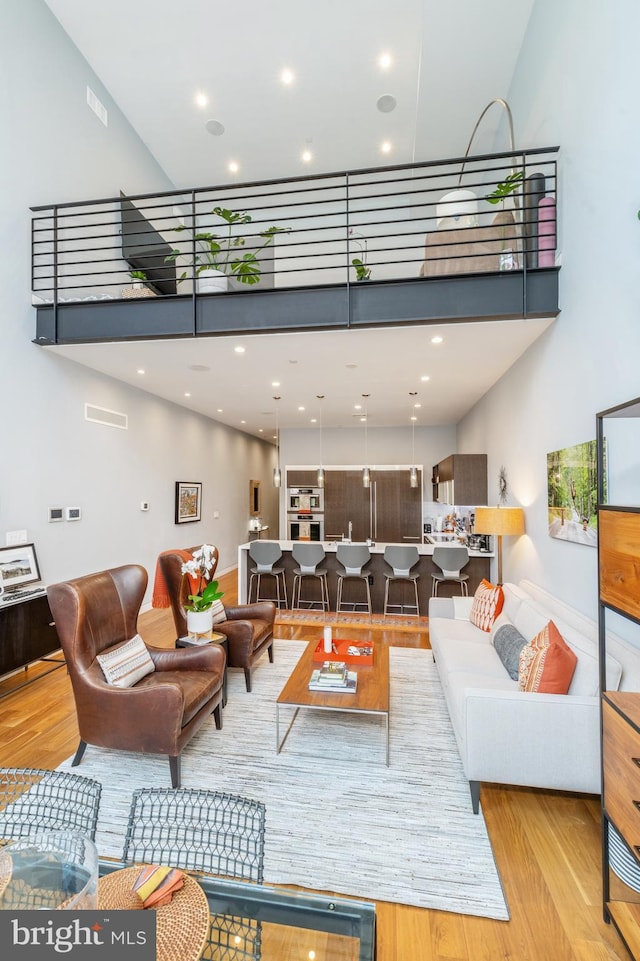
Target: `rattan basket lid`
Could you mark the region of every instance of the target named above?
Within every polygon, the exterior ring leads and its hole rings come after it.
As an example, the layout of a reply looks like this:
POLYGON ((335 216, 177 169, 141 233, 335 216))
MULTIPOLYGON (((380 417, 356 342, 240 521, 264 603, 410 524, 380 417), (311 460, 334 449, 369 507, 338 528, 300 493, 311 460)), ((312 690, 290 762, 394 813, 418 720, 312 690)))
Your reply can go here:
MULTIPOLYGON (((204 891, 193 878, 185 874, 183 887, 174 894, 170 903, 150 910, 156 910, 156 961, 198 961, 208 938, 210 919, 209 905, 204 891)), ((142 867, 134 866, 114 872, 99 879, 98 888, 98 906, 100 910, 143 910, 141 902, 132 887, 142 867)))

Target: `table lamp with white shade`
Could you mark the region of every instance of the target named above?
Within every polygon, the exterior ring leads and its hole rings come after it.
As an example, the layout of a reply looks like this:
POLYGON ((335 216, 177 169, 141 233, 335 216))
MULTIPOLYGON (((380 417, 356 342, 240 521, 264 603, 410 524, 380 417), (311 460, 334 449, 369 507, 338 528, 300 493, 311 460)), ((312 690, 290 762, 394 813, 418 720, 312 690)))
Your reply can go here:
POLYGON ((488 534, 497 537, 498 579, 498 584, 502 584, 502 536, 519 536, 525 533, 524 513, 522 507, 498 507, 477 507, 475 512, 474 533, 481 534, 488 534))

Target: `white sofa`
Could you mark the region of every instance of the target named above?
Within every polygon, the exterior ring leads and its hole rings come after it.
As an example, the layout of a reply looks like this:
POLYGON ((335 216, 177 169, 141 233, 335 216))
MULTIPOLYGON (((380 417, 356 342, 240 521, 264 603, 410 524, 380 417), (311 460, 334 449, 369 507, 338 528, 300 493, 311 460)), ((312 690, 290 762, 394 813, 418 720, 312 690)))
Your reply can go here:
MULTIPOLYGON (((492 636, 474 626, 468 618, 474 598, 431 598, 429 605, 430 640, 465 772, 470 783, 473 811, 478 813, 480 781, 590 793, 601 793, 600 755, 599 684, 597 624, 526 579, 517 585, 504 584, 505 602, 500 622, 510 621, 528 642, 552 619, 579 660, 567 695, 519 692, 517 681, 511 679, 492 642, 492 636)), ((608 634, 607 690, 640 690, 640 650, 625 639, 608 634)))

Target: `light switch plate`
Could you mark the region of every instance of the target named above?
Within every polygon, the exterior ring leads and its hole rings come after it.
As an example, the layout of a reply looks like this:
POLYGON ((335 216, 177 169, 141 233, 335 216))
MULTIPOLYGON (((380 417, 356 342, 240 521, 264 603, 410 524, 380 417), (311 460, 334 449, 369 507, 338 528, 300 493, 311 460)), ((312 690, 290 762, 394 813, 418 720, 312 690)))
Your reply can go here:
POLYGON ((27 530, 16 530, 14 531, 10 531, 6 533, 6 546, 13 546, 27 543, 27 530))
POLYGON ((81 507, 66 507, 66 521, 79 521, 81 518, 81 507))
POLYGON ((57 507, 51 508, 50 506, 49 511, 49 522, 60 522, 64 520, 64 509, 61 507, 57 507))

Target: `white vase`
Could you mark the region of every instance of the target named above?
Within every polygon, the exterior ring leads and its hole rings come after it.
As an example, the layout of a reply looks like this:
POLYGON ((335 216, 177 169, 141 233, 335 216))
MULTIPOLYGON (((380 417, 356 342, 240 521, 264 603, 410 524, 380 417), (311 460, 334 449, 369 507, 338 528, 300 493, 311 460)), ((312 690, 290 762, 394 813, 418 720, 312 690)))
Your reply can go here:
POLYGON ((228 288, 228 279, 225 273, 215 268, 208 268, 199 272, 197 278, 197 289, 198 293, 213 293, 226 292, 228 288))
POLYGON ((212 632, 213 620, 213 611, 211 609, 204 611, 187 611, 187 627, 190 634, 204 635, 212 632))

